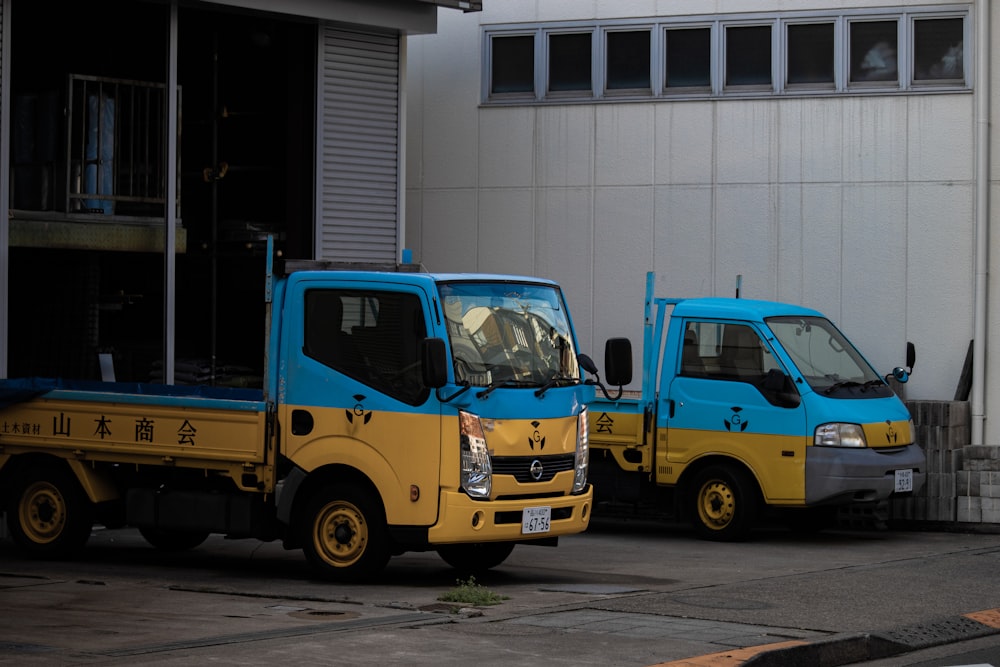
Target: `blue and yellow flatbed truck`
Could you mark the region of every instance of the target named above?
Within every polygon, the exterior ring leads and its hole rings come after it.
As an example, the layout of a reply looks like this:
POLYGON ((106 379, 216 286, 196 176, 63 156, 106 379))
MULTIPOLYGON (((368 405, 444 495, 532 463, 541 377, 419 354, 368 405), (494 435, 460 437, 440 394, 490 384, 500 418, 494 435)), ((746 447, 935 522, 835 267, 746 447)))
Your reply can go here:
MULTIPOLYGON (((598 508, 620 508, 689 520, 700 537, 723 541, 747 538, 766 508, 773 508, 792 526, 805 529, 824 526, 842 505, 867 504, 872 506, 892 496, 912 495, 925 484, 925 454, 916 442, 910 414, 885 377, 881 377, 833 323, 817 311, 789 304, 733 298, 654 298, 655 275, 647 274, 641 392, 612 398, 597 398, 590 405, 591 433, 591 474, 598 508)), ((905 383, 914 361, 913 346, 908 344, 906 366, 893 369, 892 378, 905 383)))
POLYGON ((289 260, 279 268, 269 257, 264 299, 268 331, 263 389, 65 381, 33 378, 0 380, 0 503, 14 544, 31 557, 63 557, 82 549, 95 524, 137 527, 151 545, 165 549, 194 548, 210 535, 282 541, 287 548, 301 548, 318 575, 331 580, 358 580, 378 574, 394 554, 435 549, 448 564, 470 572, 499 566, 517 544, 554 545, 559 537, 584 531, 589 525, 593 491, 588 482, 588 403, 594 395, 593 381, 585 379, 575 333, 560 286, 549 280, 501 275, 432 274, 414 270, 337 270, 323 262, 289 260))

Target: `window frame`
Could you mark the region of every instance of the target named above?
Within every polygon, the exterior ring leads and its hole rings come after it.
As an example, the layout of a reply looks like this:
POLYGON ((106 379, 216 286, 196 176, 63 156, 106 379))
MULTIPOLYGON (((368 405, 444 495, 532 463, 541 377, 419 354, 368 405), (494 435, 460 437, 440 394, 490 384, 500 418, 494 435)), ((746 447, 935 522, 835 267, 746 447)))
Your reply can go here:
POLYGON ((932 6, 799 11, 721 15, 700 15, 648 18, 485 25, 480 28, 483 36, 482 89, 481 103, 485 105, 522 104, 550 104, 752 97, 909 94, 916 93, 972 93, 974 47, 974 6, 969 3, 932 6), (963 32, 962 76, 952 79, 914 79, 916 51, 915 32, 918 20, 961 19, 963 32), (893 81, 851 81, 851 26, 858 23, 887 20, 896 21, 897 79, 893 81), (825 82, 788 84, 788 28, 796 25, 833 23, 834 33, 834 80, 832 85, 825 82), (726 28, 767 24, 771 30, 771 84, 725 84, 726 28), (608 89, 607 84, 607 35, 613 32, 646 30, 650 31, 650 89, 608 89), (710 30, 710 86, 667 86, 667 46, 672 29, 706 29, 710 30), (525 36, 534 34, 534 95, 523 93, 492 93, 492 37, 525 36), (591 32, 591 90, 550 91, 550 36, 559 34, 591 32))
POLYGON ((717 88, 724 93, 733 94, 757 93, 765 91, 772 93, 776 91, 776 67, 778 63, 775 58, 776 50, 776 20, 766 21, 727 21, 719 22, 721 49, 721 55, 717 56, 718 66, 718 83, 717 88), (769 81, 765 83, 730 83, 728 70, 729 42, 729 30, 744 28, 765 28, 769 29, 769 40, 771 47, 769 67, 769 81))
POLYGON ((781 43, 780 47, 781 61, 779 65, 781 77, 777 83, 782 92, 820 92, 827 93, 835 91, 841 88, 843 80, 843 72, 839 65, 841 61, 843 48, 843 21, 839 18, 827 16, 811 17, 780 20, 779 25, 781 43), (828 83, 824 82, 809 82, 793 83, 789 82, 789 59, 790 55, 789 36, 789 29, 794 27, 833 24, 833 81, 828 83))
POLYGON ((948 88, 957 86, 966 87, 971 87, 972 77, 970 64, 973 56, 972 45, 974 35, 970 22, 966 17, 958 16, 953 12, 929 12, 927 13, 913 13, 908 16, 907 34, 913 36, 908 45, 907 61, 913 64, 907 80, 907 86, 912 89, 923 89, 948 88), (915 23, 922 20, 937 20, 963 18, 963 36, 962 53, 963 57, 962 76, 952 79, 915 79, 916 49, 915 23))
POLYGON ((552 36, 585 34, 589 33, 591 46, 590 79, 590 98, 597 97, 598 85, 599 54, 595 45, 598 39, 599 30, 596 26, 574 27, 551 29, 542 31, 542 46, 544 53, 540 55, 544 65, 542 72, 542 80, 544 84, 539 91, 545 99, 554 100, 579 98, 581 89, 577 90, 551 90, 551 71, 550 48, 552 36))
POLYGON ((904 90, 904 82, 908 80, 910 68, 906 58, 901 58, 899 54, 907 52, 907 38, 905 34, 903 17, 898 15, 874 14, 847 18, 845 22, 844 77, 843 84, 845 88, 852 91, 871 90, 904 90), (852 29, 854 25, 870 24, 896 21, 896 43, 895 47, 897 68, 895 80, 852 80, 852 29))
POLYGON ((655 53, 659 50, 656 46, 657 31, 655 24, 645 24, 638 23, 603 27, 599 30, 601 51, 598 60, 599 64, 600 80, 595 87, 602 91, 602 97, 616 98, 640 96, 645 97, 655 93, 657 78, 655 53), (648 33, 649 43, 648 72, 649 82, 648 86, 641 88, 608 88, 608 68, 607 64, 609 52, 608 37, 613 33, 639 32, 644 31, 648 33))
POLYGON ((658 32, 661 46, 659 57, 653 56, 662 69, 659 79, 661 94, 669 96, 697 95, 707 93, 716 95, 715 82, 719 79, 714 71, 715 59, 711 59, 711 55, 718 50, 718 34, 714 27, 715 22, 709 21, 697 21, 688 23, 663 25, 658 32), (708 85, 686 86, 668 86, 666 80, 667 72, 666 51, 669 40, 668 33, 672 30, 696 30, 699 29, 709 29, 709 81, 708 85))

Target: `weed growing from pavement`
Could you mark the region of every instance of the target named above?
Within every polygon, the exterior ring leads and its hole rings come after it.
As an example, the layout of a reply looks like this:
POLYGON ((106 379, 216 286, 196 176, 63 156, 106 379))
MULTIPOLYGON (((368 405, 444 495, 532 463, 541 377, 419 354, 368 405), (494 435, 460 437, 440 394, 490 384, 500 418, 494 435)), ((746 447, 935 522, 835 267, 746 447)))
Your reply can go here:
POLYGON ((438 597, 438 600, 446 602, 455 602, 478 606, 485 606, 496 605, 509 598, 494 592, 476 582, 474 577, 470 576, 467 580, 456 580, 456 587, 438 597))

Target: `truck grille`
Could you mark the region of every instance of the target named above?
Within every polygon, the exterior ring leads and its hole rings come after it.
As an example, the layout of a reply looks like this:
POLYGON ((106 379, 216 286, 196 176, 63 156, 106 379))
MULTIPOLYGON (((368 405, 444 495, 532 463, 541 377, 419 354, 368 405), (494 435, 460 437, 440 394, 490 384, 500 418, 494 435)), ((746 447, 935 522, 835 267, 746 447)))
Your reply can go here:
POLYGON ((520 483, 549 482, 559 472, 570 471, 574 469, 575 455, 567 455, 543 456, 499 457, 493 459, 492 466, 494 475, 511 475, 520 483), (532 474, 532 465, 536 462, 541 465, 541 476, 537 480, 532 474))

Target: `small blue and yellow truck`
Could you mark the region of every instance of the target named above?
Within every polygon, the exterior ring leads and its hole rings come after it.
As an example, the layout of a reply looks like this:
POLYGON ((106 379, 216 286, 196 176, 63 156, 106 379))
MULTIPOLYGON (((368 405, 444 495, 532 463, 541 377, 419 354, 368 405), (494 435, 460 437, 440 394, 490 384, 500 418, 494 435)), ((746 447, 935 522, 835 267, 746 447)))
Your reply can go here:
POLYGON ((0 503, 14 544, 31 557, 63 557, 83 548, 94 524, 136 527, 154 547, 173 550, 197 547, 211 534, 282 541, 287 548, 301 548, 318 575, 331 580, 357 580, 381 572, 392 555, 415 550, 436 550, 447 564, 470 572, 500 565, 517 544, 555 545, 558 537, 585 531, 590 520, 592 489, 588 482, 588 404, 595 389, 582 373, 594 363, 581 354, 562 290, 550 280, 502 275, 432 274, 401 267, 391 271, 347 270, 323 262, 290 260, 279 270, 269 256, 264 299, 268 332, 262 389, 24 379, 0 380, 0 503))
MULTIPOLYGON (((813 528, 829 522, 838 507, 859 503, 873 505, 892 496, 911 495, 923 486, 926 476, 925 455, 914 439, 914 425, 903 402, 835 325, 818 311, 788 304, 732 298, 667 299, 653 297, 655 276, 647 274, 641 394, 597 399, 590 404, 591 434, 591 475, 598 509, 621 507, 689 520, 700 537, 722 541, 746 538, 766 508, 776 508, 792 527, 813 528)), ((905 383, 914 361, 914 347, 907 345, 907 367, 896 367, 891 376, 905 383)))

